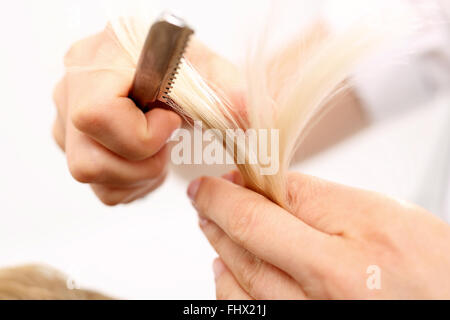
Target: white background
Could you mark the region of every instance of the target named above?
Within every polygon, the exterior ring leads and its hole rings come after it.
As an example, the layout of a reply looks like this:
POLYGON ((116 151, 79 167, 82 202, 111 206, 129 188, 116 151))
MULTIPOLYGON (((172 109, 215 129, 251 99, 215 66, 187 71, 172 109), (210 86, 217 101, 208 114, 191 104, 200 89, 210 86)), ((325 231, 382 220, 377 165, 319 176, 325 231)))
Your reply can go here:
MULTIPOLYGON (((179 170, 171 174, 164 186, 145 199, 131 205, 112 208, 103 206, 94 196, 89 188, 74 181, 68 172, 63 154, 58 150, 51 137, 51 126, 55 113, 51 97, 53 85, 62 74, 62 56, 71 42, 80 37, 101 29, 108 17, 101 1, 33 1, 17 0, 4 3, 0 15, 0 35, 2 42, 0 53, 0 137, 1 141, 0 174, 0 267, 31 262, 46 263, 71 274, 81 285, 97 289, 120 298, 189 298, 215 298, 211 265, 214 255, 197 226, 196 215, 185 195, 187 180, 179 170)), ((376 126, 295 168, 331 180, 383 192, 422 204, 431 209, 438 208, 435 197, 444 168, 443 145, 449 144, 448 125, 450 117, 448 105, 445 98, 407 115, 400 116, 376 126)), ((255 27, 254 21, 262 18, 269 1, 180 1, 154 1, 156 13, 165 7, 171 9, 191 22, 200 38, 213 48, 231 59, 242 59, 249 30, 255 27)))

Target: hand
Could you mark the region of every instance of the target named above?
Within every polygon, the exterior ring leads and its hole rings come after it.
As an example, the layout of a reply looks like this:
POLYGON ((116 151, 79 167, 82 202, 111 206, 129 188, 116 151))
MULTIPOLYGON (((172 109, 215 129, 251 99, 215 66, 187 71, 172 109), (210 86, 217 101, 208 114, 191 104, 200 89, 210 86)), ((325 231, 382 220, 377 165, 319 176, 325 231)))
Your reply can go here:
POLYGON ((168 154, 166 143, 172 132, 181 125, 181 118, 173 112, 161 109, 155 109, 145 114, 127 97, 134 75, 133 64, 117 43, 111 30, 107 27, 103 32, 75 43, 65 56, 65 64, 67 71, 64 77, 57 85, 54 92, 54 99, 58 112, 53 129, 54 137, 58 144, 66 153, 69 170, 74 178, 83 183, 89 183, 100 200, 108 205, 126 203, 145 195, 161 184, 165 177, 168 154))
MULTIPOLYGON (((154 109, 146 114, 142 113, 128 96, 134 75, 134 63, 118 43, 108 25, 104 31, 74 44, 65 57, 66 74, 56 87, 54 93, 54 99, 58 112, 53 129, 53 134, 57 143, 66 153, 69 169, 73 177, 80 182, 89 183, 100 200, 108 205, 127 203, 144 196, 160 185, 163 181, 167 171, 168 153, 166 142, 174 130, 181 125, 181 118, 173 112, 158 108, 154 109)), ((240 76, 235 66, 214 53, 194 38, 188 48, 187 57, 206 80, 214 79, 215 84, 236 101, 240 97, 237 83, 240 76)))
POLYGON ((215 262, 217 298, 224 299, 415 299, 450 299, 450 226, 421 208, 377 194, 331 183, 300 174, 290 174, 288 184, 291 213, 285 210, 259 195, 243 187, 238 172, 225 176, 226 180, 217 178, 202 178, 191 183, 187 192, 199 214, 201 229, 221 258, 215 262))

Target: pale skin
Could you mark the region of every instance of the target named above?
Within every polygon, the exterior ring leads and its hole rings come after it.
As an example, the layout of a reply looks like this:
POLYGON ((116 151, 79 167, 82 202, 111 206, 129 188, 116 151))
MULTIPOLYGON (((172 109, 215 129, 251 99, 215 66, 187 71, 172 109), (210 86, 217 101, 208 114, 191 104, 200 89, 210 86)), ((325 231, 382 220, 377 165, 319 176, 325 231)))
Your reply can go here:
MULTIPOLYGON (((134 66, 125 52, 117 43, 109 25, 102 32, 75 43, 66 54, 64 62, 67 71, 54 89, 54 101, 57 108, 57 116, 54 123, 53 135, 60 148, 65 151, 70 172, 77 181, 89 184, 99 199, 107 205, 115 205, 132 201, 145 196, 156 188, 163 182, 167 172, 168 150, 166 143, 170 136, 182 123, 181 117, 174 112, 156 107, 145 115, 128 96, 134 75, 134 66)), ((191 44, 187 53, 188 58, 205 79, 209 79, 219 72, 222 76, 214 81, 231 97, 237 97, 236 81, 229 80, 238 73, 236 67, 218 56, 194 39, 191 44)))
MULTIPOLYGON (((145 196, 159 186, 164 180, 166 174, 168 158, 168 151, 165 145, 168 138, 182 123, 181 118, 173 112, 158 107, 146 114, 142 113, 128 96, 134 75, 134 66, 129 57, 117 43, 109 25, 102 32, 77 42, 69 49, 64 59, 64 64, 67 70, 64 76, 55 87, 53 95, 57 113, 53 128, 53 135, 56 142, 65 153, 70 172, 77 181, 89 184, 99 199, 108 206, 131 202, 145 196)), ((311 135, 319 138, 305 140, 301 148, 302 152, 297 158, 302 159, 343 138, 364 126, 367 122, 352 93, 341 97, 338 107, 328 113, 314 129, 311 135)), ((243 104, 241 90, 242 76, 233 64, 213 52, 194 38, 190 43, 186 56, 205 79, 212 79, 216 86, 222 89, 239 111, 243 109, 243 104)))
POLYGON ((217 299, 450 299, 450 226, 422 208, 369 191, 360 190, 295 173, 290 174, 288 184, 290 211, 285 210, 258 194, 242 186, 242 180, 238 172, 233 172, 221 178, 204 177, 192 182, 188 189, 188 194, 199 214, 201 229, 220 257, 214 263, 217 299), (376 266, 380 271, 380 289, 367 285, 369 266, 376 266))
MULTIPOLYGON (((191 183, 188 193, 199 213, 201 228, 219 256, 215 263, 217 297, 221 299, 300 299, 323 298, 450 298, 450 227, 423 209, 371 192, 354 189, 298 174, 291 174, 288 186, 291 210, 286 211, 263 197, 243 187, 240 176, 235 172, 222 179, 205 177, 191 183), (366 285, 367 267, 375 264, 381 269, 381 290, 369 290, 366 285)), ((65 57, 66 73, 54 90, 54 99, 58 111, 53 130, 56 142, 65 151, 69 170, 76 180, 90 185, 100 200, 109 206, 131 202, 148 194, 162 183, 167 172, 168 152, 166 141, 175 129, 182 124, 181 118, 172 111, 156 108, 144 115, 127 96, 134 76, 133 65, 115 42, 108 27, 103 32, 75 43, 65 57), (85 68, 73 73, 73 66, 85 68), (109 68, 95 68, 100 65, 109 68)), ((227 61, 214 54, 195 40, 186 55, 205 79, 211 79, 234 100, 235 105, 242 105, 236 68, 227 61)), ((316 136, 326 137, 330 123, 334 124, 333 137, 344 137, 367 123, 356 98, 352 92, 315 128, 316 136), (348 130, 348 119, 352 119, 355 129, 348 130)), ((307 139, 302 150, 307 150, 303 157, 315 152, 328 144, 307 139)))
POLYGON ((131 70, 132 66, 113 40, 106 28, 103 32, 75 43, 66 55, 64 61, 66 68, 85 66, 87 70, 66 73, 54 89, 54 99, 58 112, 53 131, 56 142, 66 153, 68 167, 73 177, 79 182, 88 183, 101 201, 108 205, 131 202, 156 188, 164 179, 168 157, 168 150, 164 146, 171 133, 182 124, 180 117, 173 112, 160 109, 156 109, 146 114, 142 113, 127 96, 133 77, 131 70), (96 70, 95 65, 110 65, 112 69, 96 70))

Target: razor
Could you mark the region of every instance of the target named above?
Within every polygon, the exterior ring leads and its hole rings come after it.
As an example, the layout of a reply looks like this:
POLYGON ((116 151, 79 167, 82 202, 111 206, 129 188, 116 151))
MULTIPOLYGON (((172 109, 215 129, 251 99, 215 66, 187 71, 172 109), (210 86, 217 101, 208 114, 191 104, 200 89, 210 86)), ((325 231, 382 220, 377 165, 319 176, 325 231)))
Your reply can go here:
POLYGON ((181 18, 169 13, 163 13, 160 17, 151 27, 148 34, 141 52, 132 86, 130 91, 129 96, 143 112, 149 111, 160 101, 166 103, 169 99, 168 95, 173 87, 179 65, 190 37, 195 32, 181 18))

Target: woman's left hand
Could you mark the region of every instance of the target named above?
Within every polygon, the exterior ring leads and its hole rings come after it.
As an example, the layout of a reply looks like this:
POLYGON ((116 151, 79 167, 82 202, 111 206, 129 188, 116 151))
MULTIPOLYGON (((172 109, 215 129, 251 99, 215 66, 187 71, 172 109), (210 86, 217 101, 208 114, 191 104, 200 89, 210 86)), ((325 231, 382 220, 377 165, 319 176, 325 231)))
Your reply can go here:
POLYGON ((262 196, 243 187, 238 173, 232 173, 222 179, 205 177, 192 182, 187 192, 199 214, 201 229, 220 257, 214 263, 217 298, 222 299, 437 299, 450 298, 450 226, 423 209, 379 194, 330 183, 309 176, 294 174, 289 175, 288 189, 291 212, 286 211, 262 196))

